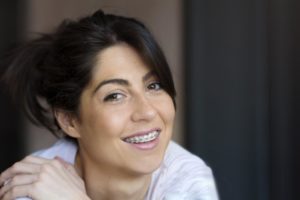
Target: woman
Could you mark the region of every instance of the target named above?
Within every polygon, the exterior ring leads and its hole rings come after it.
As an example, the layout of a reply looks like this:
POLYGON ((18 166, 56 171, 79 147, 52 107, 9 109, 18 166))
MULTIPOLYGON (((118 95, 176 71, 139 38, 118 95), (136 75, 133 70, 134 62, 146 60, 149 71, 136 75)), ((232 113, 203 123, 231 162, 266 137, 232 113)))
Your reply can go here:
POLYGON ((25 197, 33 199, 81 199, 111 199, 134 200, 151 199, 155 200, 166 199, 218 199, 211 171, 202 160, 170 141, 175 113, 175 89, 170 70, 165 58, 160 48, 144 25, 134 19, 107 14, 99 10, 91 16, 83 18, 78 21, 63 22, 54 33, 42 36, 22 47, 5 74, 4 79, 8 84, 15 98, 21 98, 25 112, 35 124, 45 127, 61 139, 53 146, 27 157, 2 173, 0 179, 0 198, 4 200, 25 197))

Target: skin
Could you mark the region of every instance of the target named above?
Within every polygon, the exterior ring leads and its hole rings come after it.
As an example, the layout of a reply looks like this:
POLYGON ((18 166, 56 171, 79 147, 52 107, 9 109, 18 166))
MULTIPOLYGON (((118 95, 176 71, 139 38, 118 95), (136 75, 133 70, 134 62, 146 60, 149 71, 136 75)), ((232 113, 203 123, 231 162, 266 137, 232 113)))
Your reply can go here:
POLYGON ((29 156, 16 163, 11 167, 2 173, 0 177, 0 200, 13 200, 19 197, 28 197, 35 200, 38 199, 45 200, 56 199, 60 200, 65 199, 84 200, 88 200, 89 198, 86 194, 85 186, 83 181, 76 172, 73 166, 67 163, 60 158, 56 158, 51 160, 32 156, 29 156))
MULTIPOLYGON (((75 173, 71 174, 75 183, 78 187, 73 187, 65 193, 79 192, 81 194, 87 193, 91 199, 132 199, 144 199, 151 180, 151 175, 160 165, 171 137, 175 111, 171 97, 161 87, 158 79, 152 71, 150 67, 145 64, 133 48, 123 43, 108 48, 98 54, 96 64, 94 68, 92 80, 82 93, 79 116, 72 116, 62 111, 57 110, 55 114, 61 127, 68 135, 77 139, 79 144, 79 148, 75 162, 75 168, 79 176, 75 173), (123 141, 125 137, 138 133, 151 131, 159 129, 160 133, 158 143, 153 149, 141 150, 123 141), (80 177, 84 180, 85 188, 82 184, 80 177)), ((17 170, 5 171, 5 176, 0 176, 0 182, 16 176, 17 170)), ((68 184, 68 175, 56 182, 68 184)), ((47 191, 56 192, 64 187, 54 188, 48 187, 47 191)), ((33 184, 37 181, 33 177, 31 181, 26 181, 27 185, 33 184)), ((10 194, 14 187, 10 187, 4 194, 10 194)), ((67 168, 60 166, 57 171, 67 168)), ((23 185, 19 182, 15 181, 15 185, 23 185)), ((54 199, 60 199, 67 196, 61 196, 54 199)), ((73 168, 68 165, 62 165, 68 168, 73 168)), ((38 199, 52 199, 47 197, 38 199)), ((89 198, 85 195, 82 199, 89 198)), ((55 166, 59 166, 60 160, 55 166)), ((38 174, 39 170, 33 172, 38 174)), ((53 178, 48 175, 48 179, 53 178)), ((31 196, 36 193, 32 192, 31 196)))

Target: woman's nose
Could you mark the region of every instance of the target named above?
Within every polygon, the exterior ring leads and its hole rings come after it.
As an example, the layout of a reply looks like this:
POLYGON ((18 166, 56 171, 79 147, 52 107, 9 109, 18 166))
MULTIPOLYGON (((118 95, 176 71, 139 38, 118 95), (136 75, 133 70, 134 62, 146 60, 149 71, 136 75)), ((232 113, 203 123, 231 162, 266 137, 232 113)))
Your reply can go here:
POLYGON ((151 102, 151 100, 146 97, 142 96, 135 99, 135 100, 133 103, 133 107, 132 120, 135 121, 151 121, 157 114, 157 112, 154 106, 153 102, 151 102))

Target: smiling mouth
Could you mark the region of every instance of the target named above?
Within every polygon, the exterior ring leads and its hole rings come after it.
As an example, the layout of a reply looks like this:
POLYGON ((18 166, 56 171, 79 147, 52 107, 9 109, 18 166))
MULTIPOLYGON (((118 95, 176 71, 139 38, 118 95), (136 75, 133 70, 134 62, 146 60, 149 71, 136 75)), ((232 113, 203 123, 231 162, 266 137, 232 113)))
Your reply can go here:
POLYGON ((160 132, 159 130, 154 130, 156 131, 152 131, 147 134, 142 135, 138 136, 128 137, 122 140, 128 143, 134 144, 145 143, 150 142, 154 140, 159 136, 160 132))

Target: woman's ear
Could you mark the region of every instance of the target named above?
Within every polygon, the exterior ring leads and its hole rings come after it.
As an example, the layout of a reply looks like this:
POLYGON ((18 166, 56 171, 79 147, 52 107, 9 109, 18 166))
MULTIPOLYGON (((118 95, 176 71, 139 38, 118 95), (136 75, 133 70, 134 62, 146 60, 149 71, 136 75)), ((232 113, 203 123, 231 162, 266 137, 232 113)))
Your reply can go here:
POLYGON ((61 110, 54 110, 54 114, 57 121, 61 129, 69 136, 75 138, 80 138, 80 136, 78 126, 77 124, 78 122, 75 116, 74 117, 71 113, 61 110))

